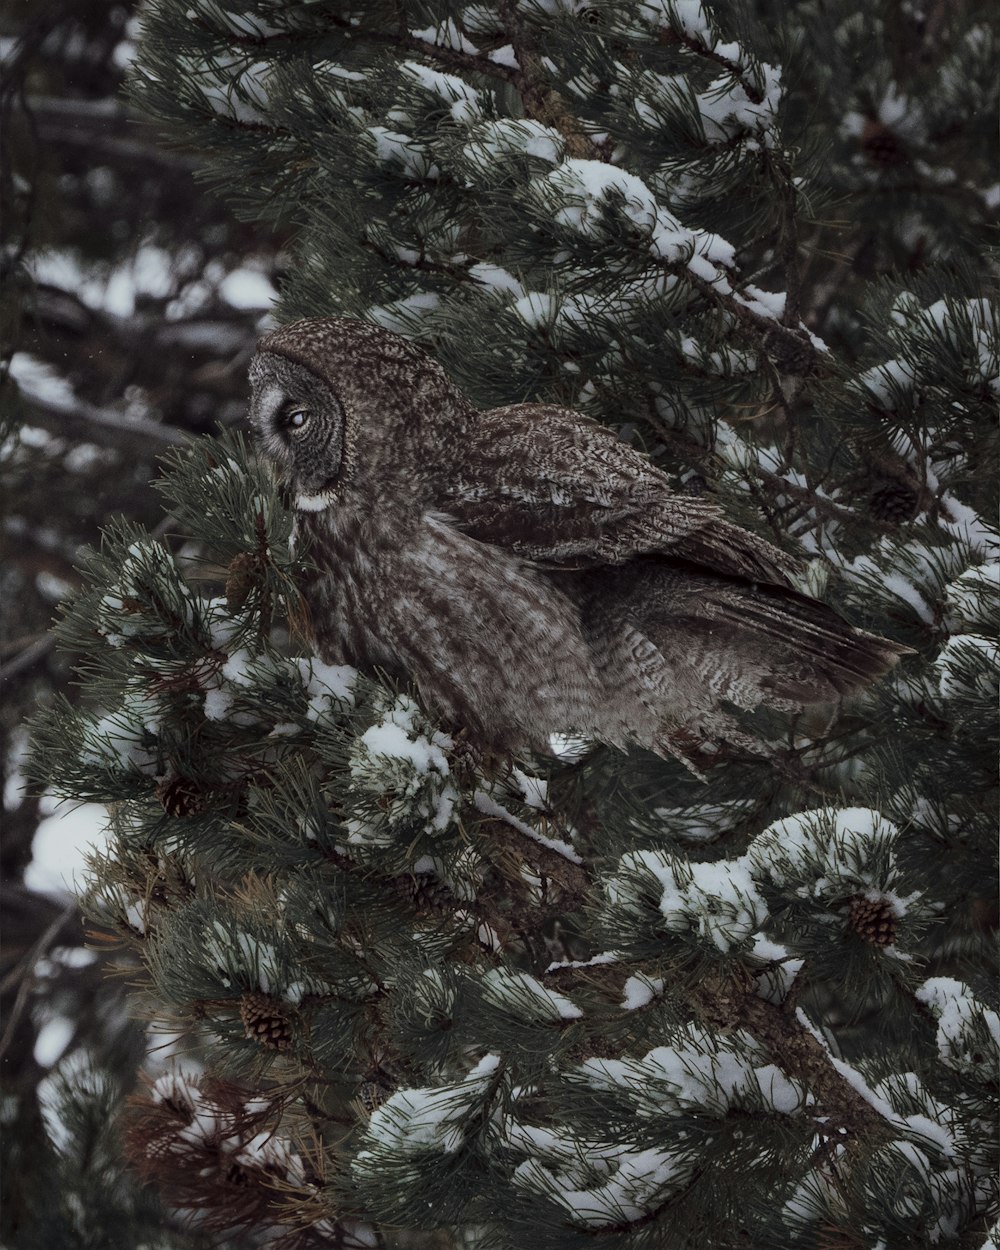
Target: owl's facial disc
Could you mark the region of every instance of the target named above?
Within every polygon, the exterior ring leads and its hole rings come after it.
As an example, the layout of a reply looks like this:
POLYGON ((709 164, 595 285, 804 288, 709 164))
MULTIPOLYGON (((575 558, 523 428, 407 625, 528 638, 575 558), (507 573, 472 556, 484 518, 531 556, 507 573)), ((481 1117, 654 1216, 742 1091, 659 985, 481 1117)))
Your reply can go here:
POLYGON ((281 477, 298 493, 316 493, 334 487, 341 471, 344 435, 344 412, 331 387, 305 367, 276 354, 259 352, 251 361, 250 378, 252 389, 250 418, 263 453, 269 458, 281 477))

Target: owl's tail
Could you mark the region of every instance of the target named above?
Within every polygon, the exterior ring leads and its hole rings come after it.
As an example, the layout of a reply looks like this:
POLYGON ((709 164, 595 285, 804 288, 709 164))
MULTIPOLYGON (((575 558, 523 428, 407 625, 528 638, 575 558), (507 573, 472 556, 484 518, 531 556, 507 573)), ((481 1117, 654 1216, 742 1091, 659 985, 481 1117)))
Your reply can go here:
POLYGON ((669 726, 705 724, 727 704, 750 711, 761 705, 794 712, 806 705, 834 701, 882 676, 911 649, 854 627, 829 606, 789 588, 750 581, 671 560, 653 557, 633 561, 617 570, 604 570, 601 582, 588 585, 584 594, 584 626, 596 655, 611 654, 610 672, 632 669, 643 690, 642 701, 669 726), (629 642, 627 658, 621 654, 623 640, 633 636, 649 641, 649 654, 639 655, 635 642, 629 642))
POLYGON ((731 630, 735 644, 745 639, 755 652, 766 646, 764 661, 770 651, 772 668, 762 668, 759 681, 760 690, 795 705, 832 701, 870 684, 893 668, 903 655, 912 653, 912 649, 851 625, 832 608, 795 591, 765 586, 749 587, 734 604, 727 592, 708 596, 722 627, 731 630))

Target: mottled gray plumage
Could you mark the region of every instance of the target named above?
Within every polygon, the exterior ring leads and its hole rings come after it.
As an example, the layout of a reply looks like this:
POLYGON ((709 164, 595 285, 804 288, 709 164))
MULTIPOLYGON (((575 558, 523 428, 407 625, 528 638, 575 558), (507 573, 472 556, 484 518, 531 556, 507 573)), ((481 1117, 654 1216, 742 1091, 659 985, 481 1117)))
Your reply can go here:
POLYGON ((384 670, 415 681, 425 701, 487 748, 546 750, 551 733, 574 731, 622 747, 630 743, 684 757, 689 744, 739 736, 725 704, 748 710, 760 704, 788 710, 837 698, 890 668, 904 648, 853 628, 828 607, 792 589, 793 560, 779 549, 726 520, 714 502, 673 493, 664 474, 612 432, 569 409, 537 403, 477 411, 434 361, 408 341, 375 326, 344 319, 314 319, 287 325, 263 337, 251 365, 252 419, 264 450, 294 493, 297 534, 307 540, 311 570, 303 585, 319 652, 325 660, 384 670))

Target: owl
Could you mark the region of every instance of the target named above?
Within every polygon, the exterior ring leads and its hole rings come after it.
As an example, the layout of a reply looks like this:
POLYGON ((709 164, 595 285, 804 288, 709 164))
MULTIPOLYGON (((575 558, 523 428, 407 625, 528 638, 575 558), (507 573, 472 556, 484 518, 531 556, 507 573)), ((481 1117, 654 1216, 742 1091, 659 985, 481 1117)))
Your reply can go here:
POLYGON ((403 338, 377 326, 348 319, 322 318, 295 322, 264 335, 251 362, 251 419, 261 448, 291 492, 295 513, 294 535, 307 567, 302 583, 317 651, 323 660, 384 672, 415 683, 425 704, 485 750, 509 754, 547 751, 553 734, 574 733, 624 749, 633 744, 688 762, 726 742, 743 740, 732 712, 764 705, 786 711, 836 699, 890 669, 905 648, 851 626, 832 609, 794 589, 792 557, 726 519, 714 501, 675 493, 661 470, 607 428, 566 407, 529 403, 479 411, 431 357, 403 338))

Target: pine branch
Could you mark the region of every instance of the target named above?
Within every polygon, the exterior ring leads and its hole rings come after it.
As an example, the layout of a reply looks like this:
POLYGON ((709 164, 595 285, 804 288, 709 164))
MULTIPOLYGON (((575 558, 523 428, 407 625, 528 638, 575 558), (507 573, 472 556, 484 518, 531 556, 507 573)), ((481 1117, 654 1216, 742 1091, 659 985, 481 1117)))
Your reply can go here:
POLYGON ((526 31, 525 23, 516 0, 499 0, 497 8, 501 16, 504 35, 512 47, 519 67, 512 73, 511 80, 520 93, 525 116, 554 128, 565 138, 567 150, 572 157, 602 160, 607 157, 585 132, 559 92, 551 84, 550 77, 543 66, 541 56, 533 46, 526 31))
POLYGON ((78 914, 76 902, 66 904, 52 919, 20 962, 5 978, 0 988, 0 992, 7 993, 16 983, 18 990, 13 1005, 9 1013, 3 1033, 0 1037, 0 1061, 5 1054, 15 1036, 19 1024, 28 1006, 31 993, 35 987, 33 978, 34 970, 40 958, 62 937, 66 937, 72 921, 78 914))
POLYGON ((161 449, 185 444, 192 437, 187 432, 143 416, 128 415, 114 409, 93 405, 77 397, 64 402, 32 393, 29 397, 33 416, 43 425, 65 434, 67 425, 80 427, 90 437, 117 445, 139 444, 147 449, 151 446, 161 449))
POLYGON ((743 1028, 764 1046, 778 1065, 790 1076, 799 1080, 818 1097, 817 1112, 829 1118, 835 1128, 842 1128, 856 1145, 889 1140, 892 1134, 884 1119, 872 1106, 834 1067, 829 1052, 803 1022, 798 1012, 793 1016, 785 1005, 778 1006, 768 1002, 751 991, 741 992, 731 985, 719 985, 705 979, 691 987, 691 1001, 705 1021, 717 1029, 743 1028))

